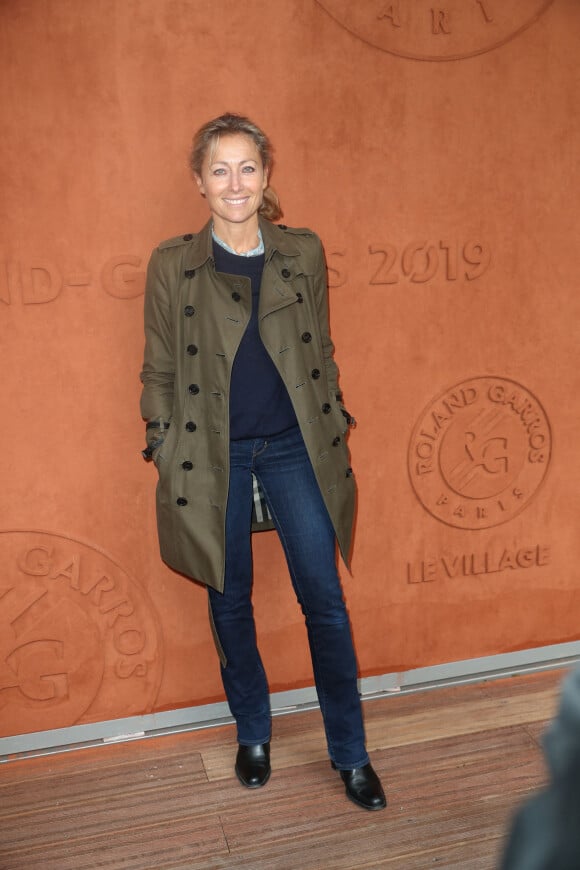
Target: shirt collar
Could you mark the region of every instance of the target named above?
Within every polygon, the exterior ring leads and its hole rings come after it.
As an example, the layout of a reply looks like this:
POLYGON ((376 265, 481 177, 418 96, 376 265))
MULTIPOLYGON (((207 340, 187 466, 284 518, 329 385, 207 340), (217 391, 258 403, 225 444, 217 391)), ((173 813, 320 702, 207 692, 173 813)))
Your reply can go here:
MULTIPOLYGON (((300 250, 292 234, 265 219, 260 217, 259 225, 264 243, 266 263, 268 261, 276 250, 284 256, 299 256, 300 250)), ((194 235, 186 255, 187 268, 196 269, 200 267, 208 260, 213 259, 212 242, 212 222, 210 219, 198 234, 194 235)))
POLYGON ((264 254, 265 248, 262 233, 260 227, 258 230, 258 238, 259 242, 257 246, 249 251, 241 252, 242 253, 236 251, 216 235, 214 228, 212 224, 212 239, 224 249, 230 253, 237 256, 250 257, 258 256, 264 254))

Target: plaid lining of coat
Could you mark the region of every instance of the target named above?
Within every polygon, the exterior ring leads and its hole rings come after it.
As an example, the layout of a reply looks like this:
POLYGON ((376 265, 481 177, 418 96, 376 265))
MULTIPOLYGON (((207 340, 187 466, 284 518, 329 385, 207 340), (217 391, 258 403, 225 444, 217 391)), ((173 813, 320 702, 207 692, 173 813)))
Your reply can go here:
POLYGON ((252 473, 253 489, 252 520, 252 531, 264 531, 274 528, 272 517, 270 512, 262 489, 256 477, 252 473))

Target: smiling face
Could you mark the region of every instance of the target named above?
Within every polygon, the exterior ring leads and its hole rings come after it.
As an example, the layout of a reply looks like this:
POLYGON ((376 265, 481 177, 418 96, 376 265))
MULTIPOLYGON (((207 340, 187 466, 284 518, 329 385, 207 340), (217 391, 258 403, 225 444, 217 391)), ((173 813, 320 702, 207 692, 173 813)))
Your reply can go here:
POLYGON ((263 193, 268 181, 258 149, 252 138, 244 134, 237 133, 222 135, 206 152, 200 174, 195 174, 196 182, 201 193, 206 199, 213 218, 215 231, 220 238, 228 237, 235 225, 251 228, 258 225, 258 209, 262 203, 263 193))

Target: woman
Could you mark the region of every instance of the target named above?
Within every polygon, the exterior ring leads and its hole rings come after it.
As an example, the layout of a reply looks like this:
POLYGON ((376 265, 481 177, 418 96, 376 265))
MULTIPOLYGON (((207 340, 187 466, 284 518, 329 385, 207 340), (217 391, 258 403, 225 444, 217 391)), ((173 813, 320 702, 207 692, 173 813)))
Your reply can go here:
POLYGON ((220 659, 226 697, 237 725, 238 748, 234 772, 248 789, 263 786, 269 778, 271 721, 267 680, 257 647, 251 599, 252 567, 250 538, 256 481, 285 551, 294 589, 305 616, 315 678, 332 766, 339 771, 350 799, 367 810, 381 809, 387 803, 366 751, 352 638, 336 567, 336 541, 346 562, 351 544, 356 489, 344 437, 351 419, 342 405, 328 324, 325 265, 320 241, 312 231, 273 224, 281 215, 277 197, 269 186, 273 149, 263 132, 247 118, 227 113, 203 126, 194 137, 191 165, 197 185, 209 208, 210 219, 198 235, 189 234, 163 243, 153 252, 148 271, 145 305, 146 340, 141 408, 147 427, 147 457, 152 456, 158 469, 157 512, 161 555, 170 566, 208 586, 210 619, 220 659))

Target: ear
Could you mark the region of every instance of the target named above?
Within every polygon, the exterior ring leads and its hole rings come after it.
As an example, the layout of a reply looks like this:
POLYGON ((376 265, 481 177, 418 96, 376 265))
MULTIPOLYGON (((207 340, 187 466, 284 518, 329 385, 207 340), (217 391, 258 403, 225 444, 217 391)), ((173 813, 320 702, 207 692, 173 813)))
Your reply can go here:
POLYGON ((194 173, 194 175, 198 188, 199 191, 202 196, 205 196, 205 188, 201 176, 196 173, 194 173))
POLYGON ((267 169, 264 169, 262 190, 263 189, 264 190, 268 187, 269 181, 269 173, 267 169))

